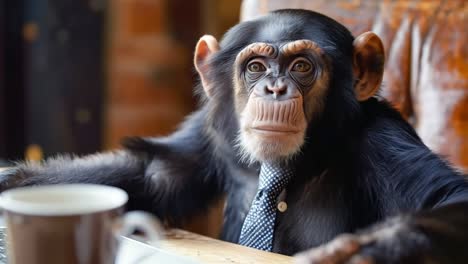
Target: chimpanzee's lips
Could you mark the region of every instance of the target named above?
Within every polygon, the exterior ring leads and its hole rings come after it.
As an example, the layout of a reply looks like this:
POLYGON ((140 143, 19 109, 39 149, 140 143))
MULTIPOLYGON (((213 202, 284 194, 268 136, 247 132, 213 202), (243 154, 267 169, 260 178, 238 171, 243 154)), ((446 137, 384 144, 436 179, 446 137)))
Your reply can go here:
POLYGON ((261 126, 256 126, 251 128, 256 132, 263 133, 269 134, 267 133, 284 134, 294 134, 299 133, 299 130, 289 127, 291 126, 277 125, 259 125, 261 126))

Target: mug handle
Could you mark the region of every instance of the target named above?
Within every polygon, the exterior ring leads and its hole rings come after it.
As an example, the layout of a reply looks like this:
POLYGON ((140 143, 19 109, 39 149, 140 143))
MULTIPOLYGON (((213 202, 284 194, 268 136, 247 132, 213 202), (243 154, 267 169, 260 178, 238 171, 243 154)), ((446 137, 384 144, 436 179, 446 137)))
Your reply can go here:
POLYGON ((119 236, 130 236, 137 229, 143 232, 144 238, 146 243, 155 244, 162 238, 163 234, 163 229, 158 219, 153 215, 147 212, 143 211, 131 211, 126 213, 121 217, 117 219, 115 233, 119 236))

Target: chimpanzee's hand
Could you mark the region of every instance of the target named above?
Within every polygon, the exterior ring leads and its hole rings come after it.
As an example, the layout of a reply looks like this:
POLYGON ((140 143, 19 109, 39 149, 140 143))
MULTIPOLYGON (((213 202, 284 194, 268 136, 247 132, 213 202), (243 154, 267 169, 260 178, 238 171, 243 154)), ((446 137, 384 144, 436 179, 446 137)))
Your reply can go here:
POLYGON ((325 245, 300 253, 295 256, 296 263, 305 264, 364 264, 383 263, 387 264, 406 263, 427 263, 430 259, 434 261, 429 263, 437 263, 430 257, 429 240, 424 234, 411 225, 409 219, 398 217, 390 220, 357 234, 347 234, 341 235, 325 245))

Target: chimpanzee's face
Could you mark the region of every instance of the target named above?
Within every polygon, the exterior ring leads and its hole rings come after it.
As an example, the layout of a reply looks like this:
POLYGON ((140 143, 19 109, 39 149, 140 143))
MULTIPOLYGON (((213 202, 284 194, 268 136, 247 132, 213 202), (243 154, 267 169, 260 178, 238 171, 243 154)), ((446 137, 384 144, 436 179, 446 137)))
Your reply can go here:
POLYGON ((312 40, 297 40, 276 44, 259 42, 251 44, 243 49, 237 56, 235 62, 235 78, 234 83, 236 110, 239 117, 240 129, 238 137, 238 141, 244 155, 251 160, 277 160, 293 156, 303 145, 307 125, 313 118, 315 113, 320 113, 328 85, 328 66, 323 51, 312 40))
MULTIPOLYGON (((227 120, 225 111, 234 110, 238 127, 237 142, 241 155, 247 162, 281 161, 289 159, 299 152, 307 140, 306 135, 307 129, 320 120, 333 117, 322 115, 329 106, 340 107, 342 101, 355 106, 373 96, 379 88, 383 72, 384 53, 381 41, 375 34, 368 32, 354 39, 347 29, 332 19, 313 12, 284 10, 272 13, 259 19, 238 24, 224 36, 221 47, 213 36, 203 36, 198 43, 195 53, 195 66, 200 76, 205 93, 209 99, 208 104, 217 106, 211 118, 227 120)), ((335 113, 344 109, 333 109, 335 113)))

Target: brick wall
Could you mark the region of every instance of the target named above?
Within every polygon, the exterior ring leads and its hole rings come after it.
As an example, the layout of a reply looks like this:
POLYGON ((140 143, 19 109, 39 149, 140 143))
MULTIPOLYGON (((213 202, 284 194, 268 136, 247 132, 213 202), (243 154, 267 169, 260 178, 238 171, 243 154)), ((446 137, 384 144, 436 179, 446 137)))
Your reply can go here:
MULTIPOLYGON (((190 48, 171 34, 171 21, 169 0, 116 0, 110 1, 109 16, 108 57, 108 80, 105 112, 104 148, 116 148, 123 136, 153 136, 164 135, 174 130, 183 117, 192 110, 194 105, 192 97, 192 76, 187 69, 191 69, 192 52, 190 48)), ((199 28, 192 28, 192 32, 198 32, 199 28)))

